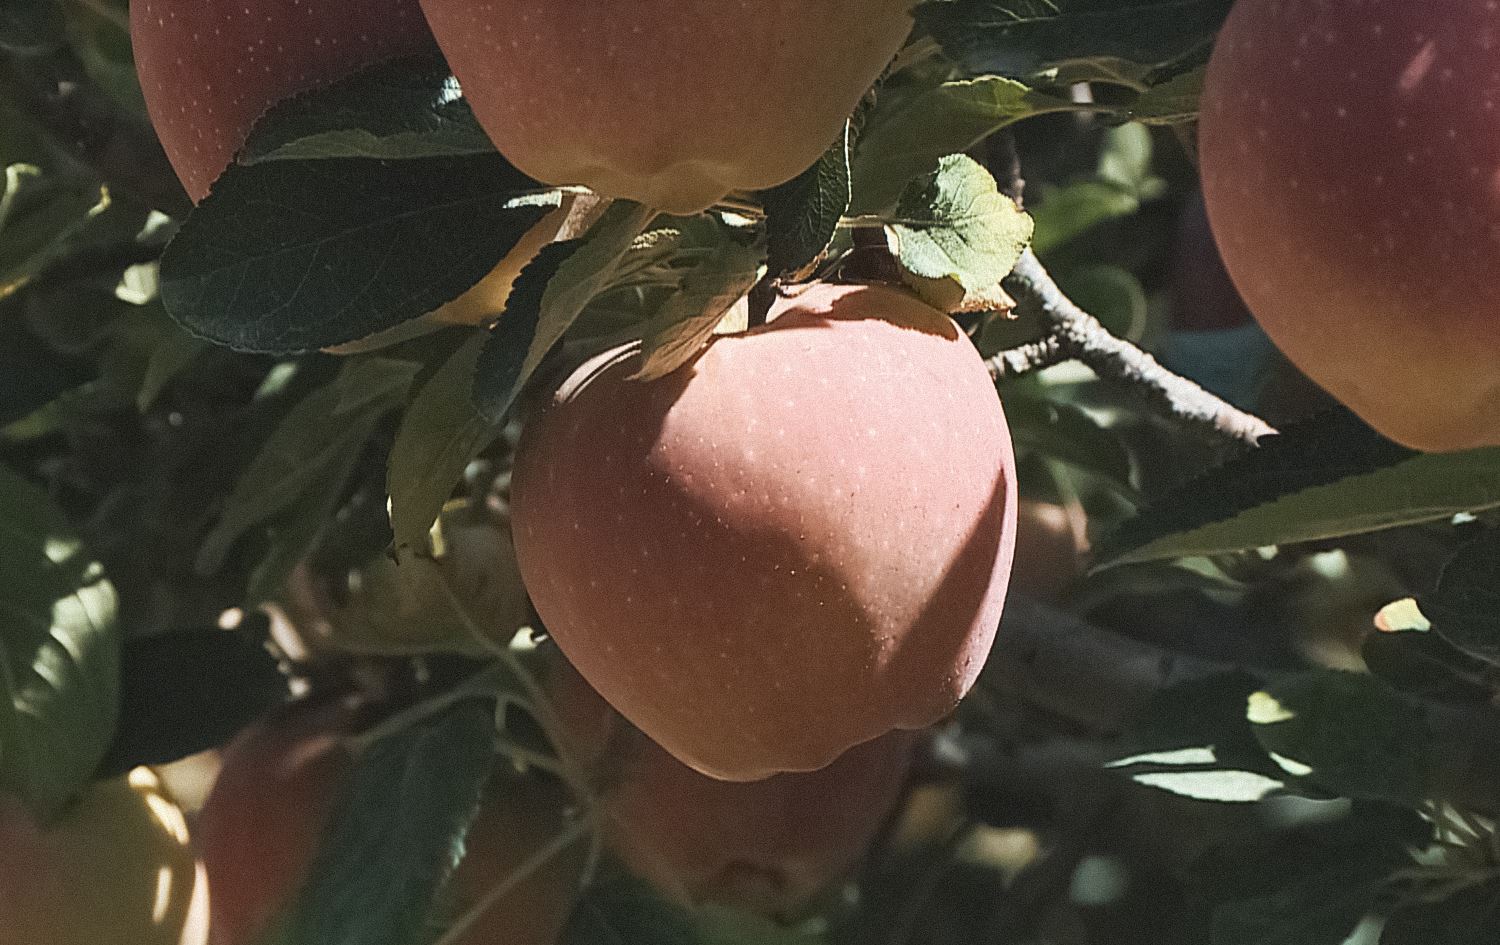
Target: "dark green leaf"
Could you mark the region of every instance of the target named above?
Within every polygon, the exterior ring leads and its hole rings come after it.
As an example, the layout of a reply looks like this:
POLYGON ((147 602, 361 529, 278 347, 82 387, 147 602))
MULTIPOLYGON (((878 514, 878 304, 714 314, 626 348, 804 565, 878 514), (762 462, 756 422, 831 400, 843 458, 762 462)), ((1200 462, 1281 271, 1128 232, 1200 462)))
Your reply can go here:
POLYGON ((382 416, 404 403, 419 366, 408 362, 378 357, 350 359, 336 379, 308 396, 289 412, 242 475, 213 532, 203 541, 198 560, 199 573, 212 574, 220 570, 233 544, 254 526, 275 521, 284 513, 294 510, 293 523, 320 529, 322 521, 307 521, 316 510, 328 508, 327 494, 340 492, 358 460, 361 448, 382 416))
POLYGON ((1192 877, 1213 911, 1211 945, 1342 945, 1353 928, 1371 911, 1392 872, 1413 865, 1409 850, 1424 845, 1431 837, 1431 827, 1414 812, 1371 805, 1353 805, 1344 817, 1251 842, 1218 848, 1196 861, 1192 877))
POLYGON ((1490 687, 1484 684, 1485 664, 1455 647, 1436 633, 1413 630, 1406 631, 1372 633, 1367 636, 1361 650, 1363 659, 1370 671, 1403 693, 1414 697, 1454 703, 1484 704, 1490 701, 1494 694, 1490 687))
MULTIPOLYGON (((1211 39, 1228 13, 1233 0, 958 0, 926 3, 915 10, 919 26, 931 32, 949 56, 958 60, 973 72, 1025 76, 1060 63, 1115 62, 1138 66, 1142 72, 1184 56, 1211 39)), ((1101 70, 1101 78, 1119 72, 1117 68, 1101 70)))
POLYGON ((839 223, 849 207, 852 196, 850 162, 853 133, 847 122, 838 141, 807 171, 790 181, 760 195, 766 210, 769 275, 795 281, 806 275, 822 258, 835 237, 839 223))
POLYGON ((1380 939, 1380 945, 1493 945, 1500 940, 1500 883, 1490 882, 1463 889, 1443 901, 1431 903, 1416 903, 1397 910, 1387 922, 1380 939))
POLYGON ((1463 548, 1447 563, 1435 592, 1422 596, 1419 600, 1420 610, 1431 622, 1435 631, 1459 649, 1493 665, 1500 665, 1500 531, 1492 531, 1463 548))
POLYGON ((116 723, 119 699, 120 646, 115 591, 48 496, 10 470, 0 466, 0 791, 19 798, 43 819, 50 818, 91 778, 107 748, 116 723))
POLYGON ((1334 410, 1285 429, 1277 436, 1264 438, 1257 448, 1173 492, 1118 529, 1099 546, 1100 562, 1118 563, 1230 552, 1272 545, 1332 538, 1449 518, 1459 513, 1500 507, 1500 447, 1447 454, 1420 454, 1382 438, 1346 410, 1334 410))
POLYGON ((520 275, 491 339, 480 358, 476 374, 475 405, 484 416, 500 424, 534 371, 592 300, 610 284, 632 244, 650 222, 655 213, 641 204, 621 200, 614 203, 582 239, 551 244, 520 275))
POLYGON ((1291 776, 1305 776, 1330 791, 1346 797, 1416 806, 1426 794, 1432 762, 1429 751, 1434 738, 1421 707, 1374 676, 1331 670, 1319 670, 1283 677, 1251 696, 1248 715, 1257 738, 1291 776))
POLYGON ((60 46, 65 42, 64 29, 65 24, 60 9, 50 0, 8 0, 0 10, 0 52, 25 55, 45 53, 60 46))
POLYGON ((494 754, 494 703, 470 699, 372 744, 361 758, 324 834, 322 848, 294 905, 262 945, 328 945, 333 942, 366 945, 413 945, 425 928, 436 892, 456 865, 492 769, 494 754))
POLYGON ((162 298, 170 314, 195 335, 241 350, 293 354, 357 341, 422 315, 461 295, 485 277, 544 215, 560 205, 561 194, 540 188, 497 155, 393 161, 350 159, 276 161, 230 168, 184 225, 162 258, 162 298))
POLYGON ((936 87, 894 98, 889 106, 882 99, 872 111, 853 156, 853 205, 856 213, 878 212, 894 204, 911 180, 934 171, 942 157, 966 151, 993 133, 1021 119, 1049 113, 1077 110, 1078 106, 1068 100, 1032 90, 1017 81, 991 76, 944 83, 936 87))
POLYGON ((166 764, 225 743, 246 725, 289 697, 288 681, 265 646, 246 632, 215 630, 177 632, 127 641, 122 655, 120 719, 115 738, 97 774, 101 779, 124 774, 136 766, 166 764))
POLYGON ((474 409, 472 395, 478 360, 488 341, 488 335, 476 331, 423 386, 406 411, 390 454, 388 473, 391 521, 397 547, 426 548, 426 536, 471 460, 497 437, 497 428, 474 409))
POLYGON ((1147 711, 1128 728, 1110 766, 1141 784, 1191 798, 1229 803, 1255 802, 1282 788, 1286 777, 1259 745, 1245 717, 1246 699, 1262 685, 1255 677, 1236 671, 1179 684, 1156 695, 1147 711))
POLYGON ((560 939, 559 945, 707 945, 695 928, 692 915, 681 908, 664 900, 642 881, 621 877, 591 886, 577 904, 560 939))
POLYGON ((379 64, 337 84, 297 96, 278 105, 259 121, 239 159, 241 163, 252 164, 269 160, 296 160, 342 158, 406 159, 493 154, 494 147, 477 123, 444 61, 435 56, 402 59, 379 64))

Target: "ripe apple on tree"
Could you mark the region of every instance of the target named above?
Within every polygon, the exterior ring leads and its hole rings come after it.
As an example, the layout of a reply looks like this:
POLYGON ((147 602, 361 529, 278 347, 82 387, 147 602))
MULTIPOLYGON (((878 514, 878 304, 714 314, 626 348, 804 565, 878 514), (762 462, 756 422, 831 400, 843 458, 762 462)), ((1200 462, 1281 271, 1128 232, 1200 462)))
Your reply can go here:
POLYGON ((134 945, 204 945, 202 906, 194 903, 195 861, 183 816, 148 769, 138 769, 128 776, 91 785, 57 822, 43 826, 13 797, 0 797, 0 945, 98 945, 114 941, 134 945))
POLYGON ((500 152, 525 173, 550 184, 588 186, 603 196, 628 198, 670 213, 697 213, 735 190, 765 189, 797 176, 834 143, 845 120, 900 47, 911 28, 910 0, 763 0, 743 5, 709 0, 639 0, 629 3, 565 3, 547 0, 422 0, 423 10, 476 115, 500 152))
MULTIPOLYGON (((327 86, 381 61, 437 51, 416 0, 361 0, 352 4, 322 0, 133 0, 130 10, 133 54, 151 120, 173 166, 192 200, 200 203, 246 141, 255 122, 273 106, 294 95, 327 86)), ((474 325, 498 315, 521 268, 569 224, 577 236, 598 213, 597 201, 590 201, 568 217, 574 201, 570 198, 535 224, 488 276, 463 295, 428 316, 435 323, 474 325)))
POLYGON ((651 882, 660 892, 687 905, 717 903, 780 919, 790 918, 854 868, 893 813, 904 791, 921 733, 897 730, 857 746, 819 771, 781 774, 755 782, 726 782, 700 774, 672 757, 614 711, 565 660, 558 658, 548 673, 547 689, 569 745, 584 765, 600 773, 600 797, 607 845, 635 873, 651 882))
POLYGON ((1487 0, 1369 0, 1359 3, 1238 0, 1224 25, 1208 67, 1201 103, 1199 149, 1208 214, 1229 272, 1259 322, 1292 362, 1382 433, 1414 448, 1441 451, 1500 444, 1500 195, 1494 170, 1500 163, 1500 118, 1492 107, 1500 89, 1492 40, 1500 26, 1500 13, 1487 0))
POLYGON ((678 759, 711 776, 738 781, 822 768, 851 747, 893 730, 924 728, 951 711, 977 677, 999 623, 1015 538, 1016 494, 1012 448, 996 388, 973 345, 947 316, 894 287, 816 285, 774 307, 769 324, 712 340, 691 362, 657 381, 632 380, 639 360, 629 347, 592 359, 566 380, 522 434, 512 482, 513 527, 520 569, 545 627, 578 670, 613 706, 678 759))
MULTIPOLYGON (((358 730, 366 714, 356 702, 290 705, 246 730, 226 749, 221 772, 199 818, 197 836, 210 888, 210 945, 254 945, 307 880, 333 806, 354 762, 344 739, 358 730)), ((504 882, 563 829, 572 799, 561 784, 539 778, 498 775, 492 797, 481 809, 466 839, 466 855, 452 878, 453 906, 460 911, 482 901, 493 888, 504 882)), ((527 876, 478 916, 455 945, 553 945, 576 899, 585 849, 576 843, 527 876)))

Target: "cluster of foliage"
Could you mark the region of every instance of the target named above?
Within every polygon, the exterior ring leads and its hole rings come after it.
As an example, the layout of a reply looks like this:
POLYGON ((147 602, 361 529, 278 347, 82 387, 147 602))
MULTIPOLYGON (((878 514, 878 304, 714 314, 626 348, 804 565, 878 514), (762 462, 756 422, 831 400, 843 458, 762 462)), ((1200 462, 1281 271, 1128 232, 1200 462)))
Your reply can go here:
MULTIPOLYGON (((133 63, 126 0, 7 0, 0 17, 0 783, 45 833, 83 830, 85 799, 125 775, 219 748, 298 690, 368 706, 322 808, 289 819, 320 838, 304 881, 277 908, 260 944, 468 942, 466 904, 553 896, 559 942, 756 945, 973 942, 1462 945, 1500 938, 1499 600, 1500 446, 1429 455, 1391 441, 1317 391, 1249 325, 1193 317, 1234 294, 1202 292, 1194 130, 1210 52, 1231 0, 939 0, 916 7, 914 35, 823 157, 794 180, 673 217, 623 199, 538 254, 478 319, 430 317, 487 278, 542 221, 588 197, 534 180, 498 154, 440 54, 390 61, 275 107, 195 207, 157 144, 133 63), (508 530, 510 473, 525 410, 568 361, 611 344, 638 340, 648 375, 686 364, 742 298, 814 278, 896 282, 956 317, 990 367, 1009 421, 1023 512, 1012 591, 993 652, 970 697, 910 755, 881 764, 911 783, 878 843, 860 826, 847 886, 791 897, 674 891, 595 827, 620 759, 587 735, 570 743, 548 675, 557 658, 521 587, 508 530), (526 850, 481 854, 496 832, 534 838, 526 850), (568 805, 516 786, 566 783, 568 805)), ((0 813, 0 923, 27 868, 0 813)), ((619 809, 670 832, 693 819, 627 794, 619 809)), ((858 794, 878 825, 896 804, 878 784, 858 794)), ((673 798, 701 796, 672 768, 673 798)))

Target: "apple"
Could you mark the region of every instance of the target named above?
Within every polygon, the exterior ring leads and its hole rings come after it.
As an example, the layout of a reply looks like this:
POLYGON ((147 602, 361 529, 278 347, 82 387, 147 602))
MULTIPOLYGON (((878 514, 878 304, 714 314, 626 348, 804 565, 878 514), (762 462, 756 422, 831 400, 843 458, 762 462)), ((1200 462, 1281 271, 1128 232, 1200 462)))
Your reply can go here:
POLYGON ((567 3, 554 0, 421 0, 424 12, 476 115, 502 154, 525 173, 550 184, 586 186, 605 196, 629 198, 670 213, 694 214, 734 191, 767 188, 797 176, 831 146, 848 116, 900 47, 912 25, 908 12, 914 0, 763 0, 738 5, 711 0, 636 0, 630 3, 567 3))
POLYGON ((1082 574, 1089 549, 1084 515, 1081 509, 1075 512, 1055 502, 1023 497, 1018 504, 1016 543, 1019 553, 1015 556, 1010 585, 1014 591, 1036 600, 1054 602, 1060 600, 1069 586, 1082 574))
POLYGON ((659 891, 687 905, 717 903, 780 919, 790 918, 851 871, 892 816, 906 785, 921 733, 897 730, 851 749, 821 771, 782 774, 754 782, 728 782, 710 778, 682 764, 623 719, 562 659, 549 672, 548 691, 569 743, 584 765, 602 772, 600 802, 606 818, 605 837, 610 848, 635 873, 651 882, 659 891))
MULTIPOLYGON (((200 202, 249 137, 253 124, 272 106, 299 93, 326 86, 385 59, 434 52, 436 48, 416 0, 360 0, 354 4, 326 0, 133 0, 130 7, 133 53, 149 115, 171 163, 194 203, 200 202)), ((499 315, 521 269, 551 240, 579 235, 597 215, 599 202, 569 200, 537 222, 490 274, 465 294, 427 316, 430 324, 478 325, 499 315)), ((380 345, 356 342, 331 350, 335 353, 355 353, 380 345)))
MULTIPOLYGON (((246 730, 226 750, 222 769, 198 821, 199 843, 210 889, 211 945, 254 945, 307 880, 332 809, 354 763, 345 739, 359 728, 366 714, 356 703, 293 704, 246 730)), ((562 785, 534 777, 500 776, 468 835, 466 853, 451 882, 454 915, 475 904, 560 833, 568 813, 570 797, 562 785)), ((553 859, 494 902, 460 937, 455 945, 553 945, 574 903, 587 845, 579 843, 553 859)))
POLYGON ((245 142, 255 121, 275 104, 298 93, 331 84, 382 60, 431 51, 433 41, 415 0, 361 0, 355 4, 321 0, 132 0, 130 7, 132 47, 150 118, 173 166, 194 202, 199 202, 245 142))
POLYGON ((139 769, 127 777, 93 784, 55 823, 40 826, 21 802, 13 797, 0 797, 0 945, 97 945, 108 941, 133 945, 203 945, 203 928, 191 909, 196 879, 195 862, 183 817, 148 769, 139 769))
POLYGON ((1494 169, 1500 165, 1500 116, 1493 107, 1500 90, 1492 45, 1500 17, 1488 0, 1365 0, 1361 2, 1238 0, 1225 23, 1206 71, 1198 143, 1208 215, 1229 272, 1257 320, 1291 361, 1380 432, 1410 447, 1438 452, 1500 444, 1500 196, 1494 169))
POLYGON ((615 708, 678 759, 711 777, 738 781, 825 767, 846 750, 892 729, 922 729, 948 713, 973 684, 999 625, 1015 537, 1016 495, 1012 446, 996 389, 973 345, 948 317, 896 287, 818 284, 774 307, 767 325, 715 338, 688 364, 656 381, 632 380, 640 359, 630 346, 593 358, 567 379, 527 425, 516 453, 512 485, 513 530, 520 572, 545 627, 577 669, 615 708))

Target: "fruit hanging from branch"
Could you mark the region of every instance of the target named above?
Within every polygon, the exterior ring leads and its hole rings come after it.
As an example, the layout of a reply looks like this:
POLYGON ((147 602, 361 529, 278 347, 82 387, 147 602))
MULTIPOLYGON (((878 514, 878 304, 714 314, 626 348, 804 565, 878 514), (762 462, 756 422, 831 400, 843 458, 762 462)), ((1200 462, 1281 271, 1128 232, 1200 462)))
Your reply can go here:
POLYGON ((829 0, 812 6, 800 0, 763 0, 743 5, 709 0, 640 0, 630 3, 529 0, 422 0, 423 9, 479 120, 503 155, 527 174, 550 184, 587 186, 606 196, 629 198, 674 214, 700 211, 734 190, 768 188, 798 175, 834 143, 845 120, 896 53, 911 28, 910 0, 829 0))
POLYGON ((415 0, 362 0, 354 4, 324 0, 133 0, 130 6, 133 55, 151 119, 172 164, 194 202, 201 201, 247 139, 253 125, 270 107, 296 94, 329 85, 381 60, 433 51, 433 41, 415 0))
POLYGON ((1209 65, 1202 97, 1199 140, 1202 178, 1212 228, 1232 278, 1259 322, 1292 362, 1382 433, 1412 447, 1439 451, 1500 444, 1500 188, 1500 117, 1493 108, 1500 91, 1493 46, 1500 16, 1486 0, 1368 0, 1364 2, 1238 0, 1222 30, 1209 65))
POLYGON ((15 798, 0 797, 0 945, 95 945, 106 942, 127 942, 133 945, 201 945, 205 941, 201 903, 194 900, 195 868, 185 820, 148 769, 138 769, 129 776, 92 785, 56 823, 40 826, 15 798))
POLYGON ((640 358, 628 347, 594 358, 566 380, 522 436, 512 483, 514 537, 521 570, 542 622, 578 670, 620 712, 681 761, 713 777, 739 781, 824 767, 851 747, 895 729, 925 728, 949 712, 974 682, 999 623, 1015 540, 1015 472, 1007 425, 993 382, 972 344, 947 316, 894 287, 817 285, 774 307, 769 325, 712 340, 693 361, 657 381, 633 380, 640 358))
POLYGON ((790 919, 854 868, 890 817, 903 794, 921 733, 898 730, 853 748, 820 771, 782 774, 748 784, 712 779, 682 764, 619 716, 565 661, 559 659, 549 674, 548 691, 576 758, 601 773, 600 802, 607 845, 633 872, 650 881, 662 893, 689 905, 712 902, 780 919, 790 919))
MULTIPOLYGON (((344 739, 358 731, 364 714, 356 704, 290 705, 246 730, 226 749, 223 766, 199 819, 198 839, 207 875, 212 915, 210 945, 255 945, 292 901, 312 871, 326 826, 355 763, 344 739)), ((493 796, 482 806, 467 836, 465 856, 452 878, 453 906, 460 913, 481 901, 562 831, 571 801, 563 786, 537 777, 497 776, 493 796)), ((493 902, 456 940, 455 945, 553 944, 575 900, 584 853, 580 843, 549 860, 493 902)))

